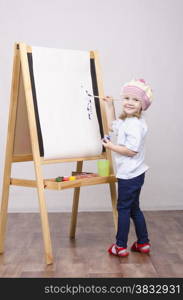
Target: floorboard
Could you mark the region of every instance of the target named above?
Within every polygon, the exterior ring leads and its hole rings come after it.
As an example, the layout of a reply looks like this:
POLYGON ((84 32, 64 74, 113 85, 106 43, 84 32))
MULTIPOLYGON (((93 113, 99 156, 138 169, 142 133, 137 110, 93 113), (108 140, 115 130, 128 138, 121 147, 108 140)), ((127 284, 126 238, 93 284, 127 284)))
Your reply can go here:
MULTIPOLYGON (((4 254, 0 256, 0 278, 11 278, 21 277, 26 278, 41 277, 78 278, 107 278, 118 277, 122 278, 163 277, 183 277, 183 238, 182 234, 183 224, 183 211, 149 211, 145 213, 152 249, 149 255, 131 252, 129 256, 125 258, 114 257, 109 255, 106 250, 115 240, 115 234, 111 212, 80 212, 78 215, 78 222, 76 236, 76 240, 69 240, 70 213, 49 213, 49 219, 55 260, 53 265, 47 266, 45 263, 40 218, 39 213, 10 213, 8 216, 8 222, 4 254)), ((129 248, 136 238, 133 223, 131 225, 128 244, 129 248)))

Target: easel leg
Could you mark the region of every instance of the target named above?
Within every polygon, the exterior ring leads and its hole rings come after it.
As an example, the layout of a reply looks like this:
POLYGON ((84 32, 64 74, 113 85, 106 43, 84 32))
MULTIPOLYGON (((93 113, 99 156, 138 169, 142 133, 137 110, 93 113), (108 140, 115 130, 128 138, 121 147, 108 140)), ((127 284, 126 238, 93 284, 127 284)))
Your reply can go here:
POLYGON ((14 54, 13 71, 12 75, 11 94, 11 98, 9 114, 8 129, 7 137, 6 152, 5 162, 4 169, 4 176, 3 181, 2 198, 0 216, 0 253, 4 253, 4 241, 6 228, 7 218, 8 203, 9 193, 9 189, 11 172, 11 168, 13 153, 14 138, 15 128, 16 119, 18 91, 19 82, 20 68, 20 59, 18 53, 17 46, 15 43, 14 50, 14 54))
MULTIPOLYGON (((70 238, 75 238, 76 227, 77 223, 78 206, 79 202, 80 188, 80 187, 76 188, 74 190, 73 202, 72 211, 70 227, 70 238)), ((77 162, 77 166, 76 170, 77 172, 81 172, 82 171, 83 161, 79 161, 77 162)))
POLYGON ((43 178, 40 177, 42 177, 40 174, 40 167, 36 166, 37 172, 37 188, 39 201, 41 220, 42 228, 44 244, 46 260, 47 265, 48 264, 52 264, 53 262, 52 248, 51 241, 49 226, 47 209, 46 206, 44 190, 43 178))
POLYGON ((117 232, 117 230, 118 214, 116 204, 117 206, 117 198, 116 187, 115 183, 109 183, 110 188, 111 200, 112 204, 113 216, 115 229, 117 232))
MULTIPOLYGON (((10 176, 7 176, 7 178, 4 174, 4 180, 2 194, 1 210, 0 215, 0 253, 1 255, 4 251, 4 243, 5 235, 7 220, 8 201, 9 197, 9 188, 10 176)), ((7 173, 6 175, 8 175, 7 173)))
POLYGON ((46 205, 44 191, 44 184, 41 167, 40 156, 37 129, 33 100, 32 91, 31 81, 30 77, 29 66, 27 55, 27 46, 23 43, 19 44, 20 53, 20 57, 22 69, 23 80, 25 95, 26 104, 28 116, 28 121, 30 133, 32 150, 36 177, 37 187, 39 202, 42 228, 44 244, 45 249, 46 261, 47 264, 52 264, 53 262, 52 248, 50 234, 48 219, 48 215, 46 205))

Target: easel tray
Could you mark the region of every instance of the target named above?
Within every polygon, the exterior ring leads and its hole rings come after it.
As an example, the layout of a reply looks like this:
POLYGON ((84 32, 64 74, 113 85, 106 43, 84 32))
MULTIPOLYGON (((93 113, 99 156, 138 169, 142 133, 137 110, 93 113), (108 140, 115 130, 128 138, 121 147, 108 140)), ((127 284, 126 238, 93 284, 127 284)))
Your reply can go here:
MULTIPOLYGON (((71 181, 57 182, 56 183, 55 178, 48 179, 44 179, 44 188, 47 189, 61 190, 71 188, 75 188, 85 186, 100 184, 113 183, 117 181, 115 175, 112 175, 108 176, 102 176, 104 177, 99 176, 87 178, 78 179, 71 181)), ((11 178, 10 181, 10 185, 22 186, 31 187, 36 187, 36 180, 19 179, 15 178, 11 178)))
POLYGON ((104 177, 99 176, 88 178, 77 179, 72 181, 58 182, 56 182, 54 178, 50 179, 46 179, 44 180, 45 188, 48 189, 63 190, 63 189, 80 187, 85 186, 100 184, 110 183, 112 182, 116 182, 116 177, 113 175, 109 175, 111 176, 102 176, 104 177))

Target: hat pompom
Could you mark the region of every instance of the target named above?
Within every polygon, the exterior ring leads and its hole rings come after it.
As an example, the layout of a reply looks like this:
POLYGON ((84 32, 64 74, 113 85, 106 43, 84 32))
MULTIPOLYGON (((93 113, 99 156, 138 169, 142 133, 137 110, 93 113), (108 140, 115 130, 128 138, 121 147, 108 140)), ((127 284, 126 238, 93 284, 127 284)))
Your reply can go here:
POLYGON ((146 83, 144 79, 140 79, 137 81, 139 81, 145 84, 146 83))

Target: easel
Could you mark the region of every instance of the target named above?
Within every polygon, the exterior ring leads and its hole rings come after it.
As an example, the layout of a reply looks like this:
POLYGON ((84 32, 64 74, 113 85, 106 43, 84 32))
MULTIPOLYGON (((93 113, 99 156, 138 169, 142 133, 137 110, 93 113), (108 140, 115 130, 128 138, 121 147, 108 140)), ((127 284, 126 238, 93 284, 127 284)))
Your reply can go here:
MULTIPOLYGON (((113 171, 111 152, 107 150, 98 156, 67 159, 58 159, 46 160, 40 156, 38 137, 32 90, 27 53, 31 53, 31 47, 23 43, 15 44, 11 92, 11 101, 10 105, 8 129, 5 161, 3 186, 0 219, 0 253, 4 253, 4 243, 7 219, 9 191, 10 185, 14 185, 28 187, 36 187, 38 192, 42 228, 45 252, 46 260, 47 264, 53 264, 52 246, 48 218, 48 214, 45 201, 45 189, 51 189, 60 190, 70 188, 74 188, 73 202, 70 227, 70 238, 75 238, 80 190, 81 186, 93 185, 109 183, 115 228, 117 228, 116 193, 116 189, 115 184, 116 180, 113 171), (76 161, 77 163, 76 171, 81 172, 84 160, 96 160, 98 159, 108 159, 110 162, 110 176, 104 177, 98 177, 88 178, 67 182, 56 182, 52 179, 44 179, 42 173, 41 165, 52 163, 56 163, 76 161), (24 162, 27 161, 34 161, 36 180, 31 180, 11 178, 11 167, 13 162, 24 162), (23 127, 24 133, 24 139, 27 139, 26 144, 22 145, 22 137, 19 136, 19 127, 23 127), (23 113, 20 118, 18 116, 23 113), (21 125, 24 121, 24 126, 21 125)), ((98 88, 100 96, 104 96, 98 54, 96 51, 90 51, 91 58, 94 59, 98 88)), ((101 102, 100 105, 103 128, 105 135, 108 131, 105 111, 105 104, 101 102)))

